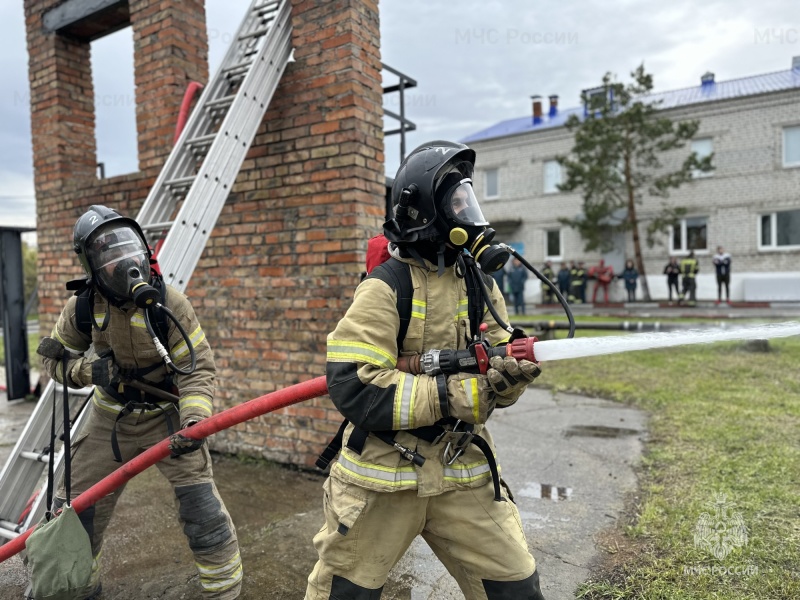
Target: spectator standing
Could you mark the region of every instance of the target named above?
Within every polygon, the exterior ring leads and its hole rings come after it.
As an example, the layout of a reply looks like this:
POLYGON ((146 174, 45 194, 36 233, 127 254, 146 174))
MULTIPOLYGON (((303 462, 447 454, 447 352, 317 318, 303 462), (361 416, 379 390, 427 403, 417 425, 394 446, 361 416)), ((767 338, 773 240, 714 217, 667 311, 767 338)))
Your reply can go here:
POLYGON ((694 306, 696 303, 696 276, 699 270, 698 260, 695 257, 692 249, 688 256, 683 259, 680 263, 680 269, 682 277, 682 291, 679 300, 681 303, 688 297, 687 305, 694 306))
POLYGON ((525 315, 524 302, 524 295, 525 283, 528 273, 519 260, 515 258, 513 261, 512 267, 508 274, 508 278, 510 291, 513 297, 514 307, 516 315, 525 315))
POLYGON ((570 302, 577 303, 585 303, 586 301, 585 293, 588 276, 583 261, 578 261, 577 265, 570 269, 570 302))
POLYGON ((668 296, 670 304, 672 301, 672 293, 674 288, 675 294, 677 299, 680 299, 680 293, 678 285, 678 281, 680 272, 680 265, 679 265, 676 257, 671 257, 664 269, 664 273, 667 277, 668 296))
MULTIPOLYGON (((552 287, 544 282, 542 282, 542 302, 545 304, 551 304, 555 303, 555 295, 552 287)), ((542 271, 542 275, 547 278, 550 282, 554 282, 556 278, 554 270, 553 270, 551 261, 546 261, 542 271)))
POLYGON ((729 287, 730 283, 731 255, 725 252, 723 246, 717 246, 717 253, 713 258, 713 263, 716 269, 716 274, 718 297, 716 304, 719 305, 722 300, 722 289, 724 285, 725 293, 726 303, 730 305, 730 294, 729 287))
POLYGON ((503 296, 504 300, 508 301, 508 295, 506 289, 506 275, 505 266, 491 274, 503 296))
POLYGON ((557 275, 559 291, 565 299, 569 296, 570 280, 570 269, 566 263, 562 263, 557 275))
POLYGON ((606 265, 602 258, 597 265, 590 268, 590 276, 593 276, 595 280, 595 284, 593 292, 593 298, 592 302, 596 304, 598 290, 602 288, 604 299, 604 304, 609 302, 608 289, 609 285, 613 279, 614 275, 613 269, 610 265, 606 265))
POLYGON ((639 274, 632 260, 626 260, 625 267, 620 277, 624 280, 626 290, 629 302, 634 302, 636 299, 636 291, 639 275, 639 274))

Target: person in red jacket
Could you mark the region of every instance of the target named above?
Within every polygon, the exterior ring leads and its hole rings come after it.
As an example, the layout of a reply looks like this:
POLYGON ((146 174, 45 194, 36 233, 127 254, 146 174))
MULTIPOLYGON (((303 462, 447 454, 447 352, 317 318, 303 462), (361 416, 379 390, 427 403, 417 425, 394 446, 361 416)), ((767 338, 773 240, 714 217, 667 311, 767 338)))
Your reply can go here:
POLYGON ((613 269, 610 265, 606 265, 603 259, 600 259, 598 265, 591 267, 589 271, 589 276, 595 279, 595 284, 593 292, 592 302, 596 304, 598 290, 602 289, 605 304, 609 302, 608 287, 614 277, 613 269))

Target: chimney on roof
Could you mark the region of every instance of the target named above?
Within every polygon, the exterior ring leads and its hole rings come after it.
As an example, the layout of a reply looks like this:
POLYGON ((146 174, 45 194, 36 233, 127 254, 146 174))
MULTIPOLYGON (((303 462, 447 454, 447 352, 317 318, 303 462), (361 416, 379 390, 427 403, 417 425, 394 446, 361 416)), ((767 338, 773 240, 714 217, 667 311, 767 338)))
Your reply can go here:
POLYGON ((706 87, 710 86, 714 84, 714 79, 715 77, 713 72, 707 72, 701 76, 701 86, 706 87))
POLYGON ((534 126, 540 124, 542 121, 542 101, 540 95, 531 95, 532 105, 532 123, 534 126))
POLYGON ((550 118, 555 117, 557 113, 558 103, 558 95, 549 95, 549 112, 548 114, 550 118))
POLYGON ((800 56, 796 56, 792 58, 792 70, 800 70, 800 56))

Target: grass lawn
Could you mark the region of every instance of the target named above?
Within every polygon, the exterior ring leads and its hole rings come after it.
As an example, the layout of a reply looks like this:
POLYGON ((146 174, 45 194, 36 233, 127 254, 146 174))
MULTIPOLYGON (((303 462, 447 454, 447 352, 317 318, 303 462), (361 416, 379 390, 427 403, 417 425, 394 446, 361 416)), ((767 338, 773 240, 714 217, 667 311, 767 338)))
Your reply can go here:
MULTIPOLYGON (((611 541, 605 562, 581 588, 578 597, 587 600, 800 599, 800 362, 800 338, 771 339, 769 353, 747 352, 742 343, 724 342, 544 363, 541 383, 557 390, 603 397, 640 407, 651 414, 649 436, 639 473, 640 495, 616 530, 607 532, 611 541), (709 544, 717 539, 717 559, 709 544)), ((605 335, 579 331, 576 335, 605 335)))

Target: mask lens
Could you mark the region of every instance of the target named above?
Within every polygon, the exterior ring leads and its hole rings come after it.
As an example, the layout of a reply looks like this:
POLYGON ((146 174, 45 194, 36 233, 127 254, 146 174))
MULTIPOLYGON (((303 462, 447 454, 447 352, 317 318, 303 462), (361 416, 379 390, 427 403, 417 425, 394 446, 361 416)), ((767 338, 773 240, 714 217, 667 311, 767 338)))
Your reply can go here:
POLYGON ((448 205, 451 218, 456 222, 463 225, 474 226, 486 226, 488 223, 483 215, 471 185, 471 180, 465 179, 460 182, 449 194, 449 203, 448 205))

